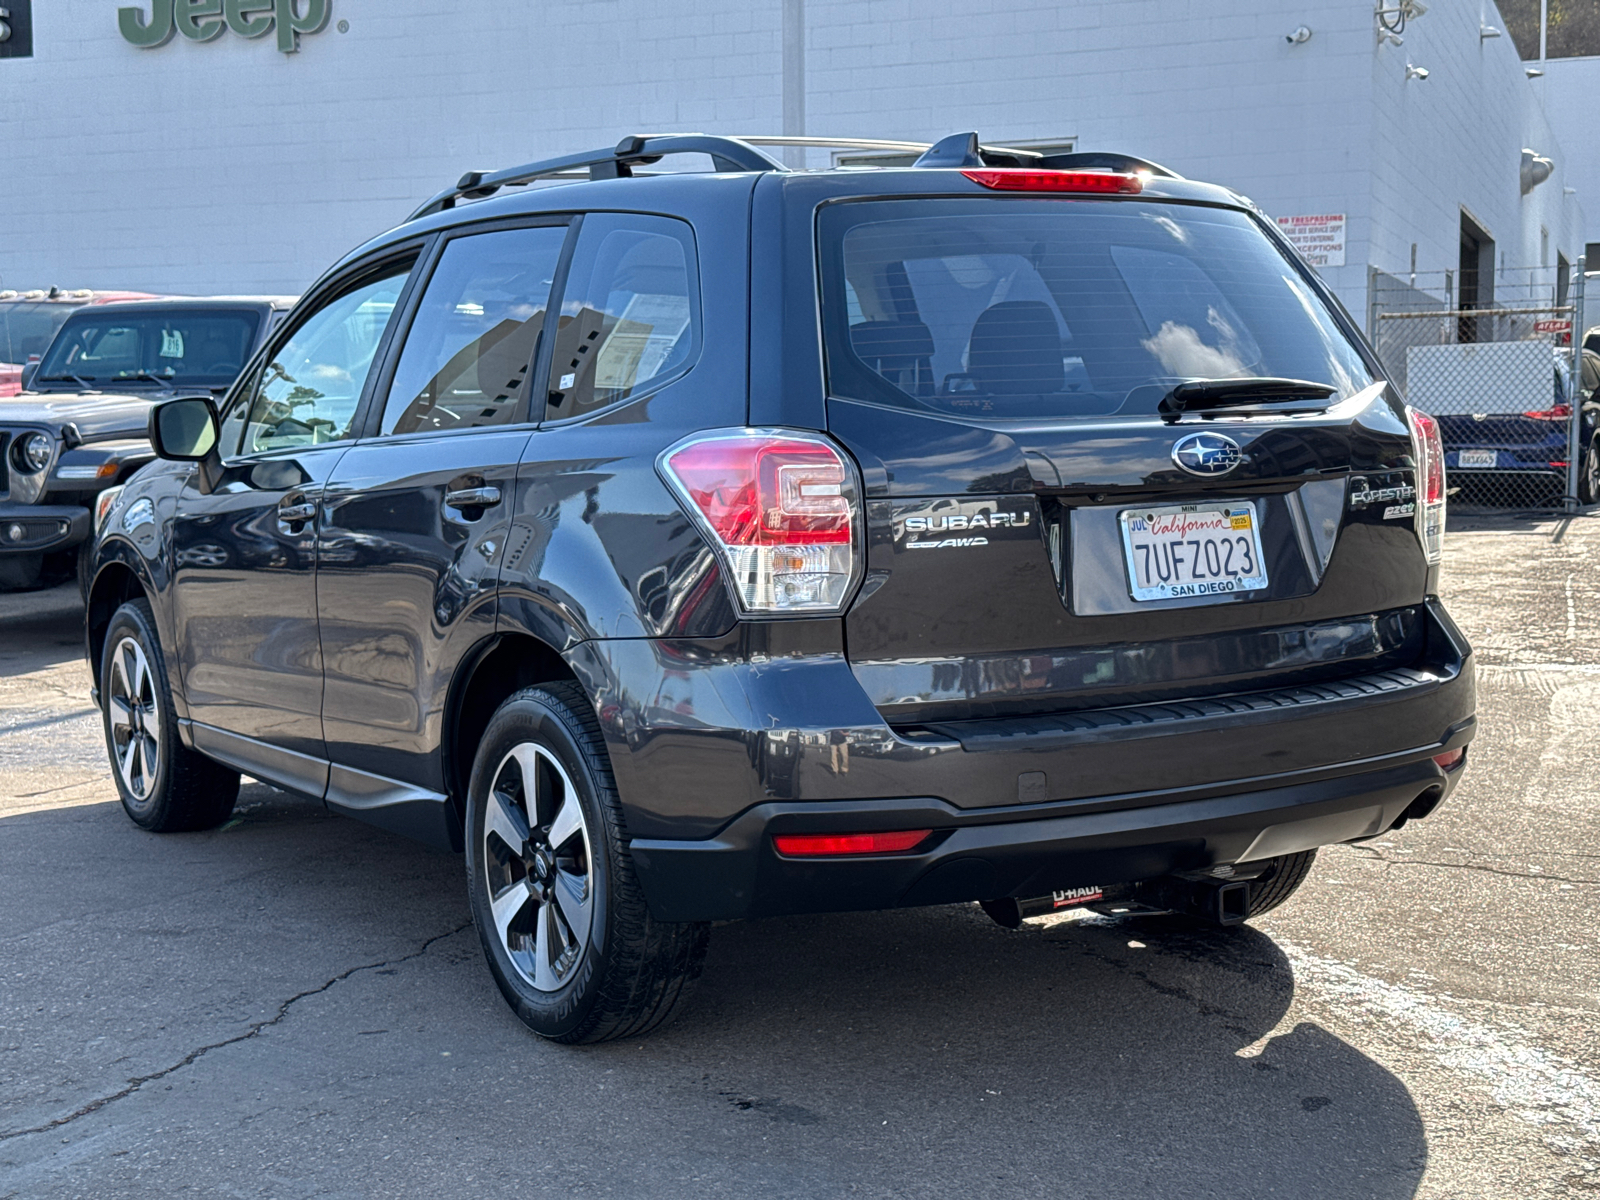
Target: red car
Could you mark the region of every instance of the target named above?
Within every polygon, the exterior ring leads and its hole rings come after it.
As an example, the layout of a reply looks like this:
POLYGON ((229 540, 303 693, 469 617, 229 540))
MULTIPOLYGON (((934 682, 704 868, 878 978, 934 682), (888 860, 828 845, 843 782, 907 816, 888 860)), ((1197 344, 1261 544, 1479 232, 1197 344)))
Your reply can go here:
POLYGON ((149 293, 126 291, 63 290, 53 287, 47 290, 19 291, 0 291, 0 398, 18 395, 22 389, 21 377, 25 364, 38 360, 68 316, 79 308, 118 301, 154 298, 149 293))

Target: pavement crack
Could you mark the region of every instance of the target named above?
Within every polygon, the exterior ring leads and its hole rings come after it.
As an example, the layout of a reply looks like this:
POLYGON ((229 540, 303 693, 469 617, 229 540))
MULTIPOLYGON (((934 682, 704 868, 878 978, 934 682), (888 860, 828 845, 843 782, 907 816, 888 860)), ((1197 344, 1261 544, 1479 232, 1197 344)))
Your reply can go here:
POLYGON ((113 1093, 94 1099, 71 1113, 34 1127, 0 1132, 0 1142, 57 1130, 137 1092, 146 1084, 165 1078, 191 1064, 212 1051, 250 1040, 284 1020, 297 1002, 327 991, 357 973, 390 967, 421 957, 437 942, 457 935, 472 927, 469 921, 448 931, 426 939, 416 951, 398 957, 352 967, 334 976, 317 986, 300 992, 281 1002, 274 1017, 251 1024, 243 1033, 194 1049, 176 1062, 158 1071, 130 1079, 125 1087, 113 1093))
POLYGON ((1504 877, 1582 885, 1600 885, 1600 880, 1566 876, 1545 872, 1522 872, 1478 864, 1444 862, 1407 857, 1388 856, 1369 847, 1351 846, 1351 850, 1368 856, 1369 861, 1379 862, 1391 867, 1397 865, 1416 865, 1455 870, 1475 871, 1504 877))

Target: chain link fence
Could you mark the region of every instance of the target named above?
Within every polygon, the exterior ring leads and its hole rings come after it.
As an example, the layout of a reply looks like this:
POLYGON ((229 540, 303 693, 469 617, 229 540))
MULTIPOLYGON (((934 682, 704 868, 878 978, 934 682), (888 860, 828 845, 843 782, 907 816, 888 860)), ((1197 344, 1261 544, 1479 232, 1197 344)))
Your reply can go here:
POLYGON ((1488 509, 1569 509, 1595 502, 1600 466, 1594 446, 1596 406, 1585 403, 1582 372, 1583 260, 1576 267, 1501 269, 1479 280, 1476 272, 1438 272, 1399 278, 1374 270, 1370 290, 1369 330, 1380 358, 1410 404, 1438 418, 1445 449, 1447 480, 1452 507, 1488 509))

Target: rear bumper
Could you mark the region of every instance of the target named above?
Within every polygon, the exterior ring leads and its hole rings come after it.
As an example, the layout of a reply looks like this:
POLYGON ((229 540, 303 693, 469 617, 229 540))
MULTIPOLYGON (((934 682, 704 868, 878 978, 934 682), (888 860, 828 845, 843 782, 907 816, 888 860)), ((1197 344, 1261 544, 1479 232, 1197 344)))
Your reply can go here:
POLYGON ((71 505, 31 505, 12 503, 0 503, 0 555, 48 553, 69 548, 87 540, 90 532, 90 512, 86 507, 71 505), (12 537, 13 527, 20 529, 23 535, 20 539, 12 537))
MULTIPOLYGON (((1428 756, 1324 779, 1189 800, 1107 809, 1116 799, 1078 803, 1055 815, 961 811, 939 800, 870 801, 851 804, 765 804, 745 813, 714 838, 700 841, 634 840, 633 859, 654 916, 667 921, 698 921, 812 912, 860 910, 1044 895, 1056 890, 1130 882, 1227 864, 1246 863, 1382 834, 1403 816, 1431 811, 1454 787, 1462 770, 1444 771, 1428 756), (929 848, 916 853, 829 859, 787 859, 774 849, 774 834, 919 829, 938 830, 929 848)), ((1464 746, 1473 730, 1470 719, 1447 742, 1464 746)))
POLYGON ((641 887, 658 918, 683 920, 882 907, 1042 894, 1059 888, 1114 883, 1258 859, 1383 833, 1404 815, 1424 816, 1453 788, 1458 772, 1444 773, 1431 759, 1470 741, 1476 704, 1470 648, 1439 605, 1429 603, 1424 654, 1409 667, 1299 687, 1134 707, 942 724, 897 732, 884 724, 839 653, 725 647, 697 652, 642 640, 584 644, 595 657, 576 663, 596 699, 626 814, 641 887), (915 854, 822 861, 785 859, 772 846, 774 833, 926 829, 937 835, 915 854))

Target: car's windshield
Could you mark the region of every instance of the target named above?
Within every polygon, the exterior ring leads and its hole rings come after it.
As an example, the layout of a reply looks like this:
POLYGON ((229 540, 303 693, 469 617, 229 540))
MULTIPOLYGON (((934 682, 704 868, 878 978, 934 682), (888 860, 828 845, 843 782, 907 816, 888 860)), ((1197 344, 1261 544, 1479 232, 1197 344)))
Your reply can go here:
POLYGON ((65 303, 31 302, 0 303, 0 362, 24 364, 33 356, 42 356, 60 327, 79 306, 65 303))
POLYGON ((237 376, 250 352, 261 316, 251 309, 208 309, 193 311, 164 309, 143 313, 115 313, 81 312, 62 328, 39 367, 35 382, 188 386, 214 388, 227 386, 237 376))
POLYGON ((829 385, 833 394, 964 416, 1047 419, 1153 413, 1172 388, 1185 381, 1268 376, 1326 383, 1343 399, 1373 382, 1364 360, 1311 285, 1246 213, 1229 209, 1130 201, 976 199, 891 201, 831 206, 822 213, 821 232, 829 385))

